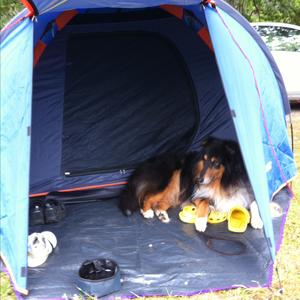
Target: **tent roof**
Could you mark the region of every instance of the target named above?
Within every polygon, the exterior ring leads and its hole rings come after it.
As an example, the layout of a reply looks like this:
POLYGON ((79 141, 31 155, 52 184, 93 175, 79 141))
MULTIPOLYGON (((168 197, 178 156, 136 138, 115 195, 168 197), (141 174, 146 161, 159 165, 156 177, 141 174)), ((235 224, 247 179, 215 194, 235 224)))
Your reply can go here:
POLYGON ((150 7, 169 4, 172 5, 179 5, 183 6, 188 5, 198 4, 202 1, 196 0, 164 0, 166 1, 158 0, 101 0, 103 1, 95 0, 86 1, 82 0, 55 0, 51 1, 45 0, 25 0, 30 8, 30 5, 36 14, 40 14, 51 11, 58 11, 74 9, 109 7, 135 8, 142 7, 150 7))

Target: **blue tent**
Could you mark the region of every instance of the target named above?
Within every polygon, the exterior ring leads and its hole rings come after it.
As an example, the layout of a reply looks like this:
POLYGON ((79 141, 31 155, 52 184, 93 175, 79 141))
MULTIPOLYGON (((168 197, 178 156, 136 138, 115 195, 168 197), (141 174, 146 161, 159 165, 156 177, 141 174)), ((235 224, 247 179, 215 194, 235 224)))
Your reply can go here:
MULTIPOLYGON (((1 256, 10 273, 16 289, 24 294, 28 294, 27 246, 29 197, 43 196, 52 191, 70 191, 96 189, 108 194, 118 191, 136 164, 144 159, 163 152, 174 150, 181 152, 198 149, 202 139, 210 135, 222 138, 236 139, 239 143, 264 224, 264 232, 271 255, 274 260, 276 249, 272 218, 269 211, 269 203, 277 192, 296 175, 296 168, 287 133, 286 115, 290 113, 286 92, 281 75, 267 47, 247 21, 224 1, 170 0, 85 1, 79 0, 58 1, 24 0, 27 8, 13 19, 1 32, 1 256)), ((212 284, 209 288, 218 288, 212 284)))

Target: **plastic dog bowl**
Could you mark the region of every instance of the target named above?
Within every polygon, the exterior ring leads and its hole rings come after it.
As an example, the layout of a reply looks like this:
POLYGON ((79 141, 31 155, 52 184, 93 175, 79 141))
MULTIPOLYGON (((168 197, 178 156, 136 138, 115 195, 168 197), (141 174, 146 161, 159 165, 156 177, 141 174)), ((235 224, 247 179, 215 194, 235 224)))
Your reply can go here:
POLYGON ((77 286, 83 291, 90 295, 99 297, 107 295, 120 290, 121 286, 121 280, 120 271, 118 265, 112 260, 108 259, 98 258, 99 259, 87 260, 83 262, 79 270, 79 277, 77 282, 77 286))

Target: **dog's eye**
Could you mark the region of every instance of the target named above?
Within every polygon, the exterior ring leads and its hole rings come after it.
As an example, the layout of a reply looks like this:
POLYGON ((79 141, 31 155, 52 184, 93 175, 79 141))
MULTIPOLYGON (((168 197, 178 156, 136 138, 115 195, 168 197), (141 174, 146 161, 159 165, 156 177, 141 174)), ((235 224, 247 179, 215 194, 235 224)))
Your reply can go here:
POLYGON ((220 168, 221 164, 218 162, 214 162, 213 164, 213 168, 218 169, 220 168))

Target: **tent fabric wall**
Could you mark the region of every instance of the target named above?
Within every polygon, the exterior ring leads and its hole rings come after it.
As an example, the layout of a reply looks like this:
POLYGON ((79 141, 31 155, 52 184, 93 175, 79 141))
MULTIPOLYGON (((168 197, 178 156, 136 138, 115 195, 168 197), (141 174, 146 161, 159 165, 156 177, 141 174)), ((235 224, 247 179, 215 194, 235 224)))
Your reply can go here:
MULTIPOLYGON (((234 122, 245 162, 255 195, 258 202, 264 223, 267 236, 271 237, 271 241, 274 241, 271 221, 268 209, 265 217, 264 211, 269 202, 269 199, 265 171, 260 122, 260 112, 258 96, 256 91, 251 69, 240 50, 235 44, 231 37, 224 27, 221 19, 215 11, 208 9, 206 11, 208 25, 214 46, 219 68, 222 75, 224 85, 227 95, 230 108, 235 113, 234 122), (251 122, 251 127, 245 120, 245 115, 251 122), (253 145, 253 140, 260 141, 253 145), (232 62, 234 56, 234 64, 232 62)), ((235 22, 230 19, 231 23, 230 29, 234 31, 235 37, 242 43, 242 47, 247 47, 247 50, 259 56, 259 51, 248 46, 255 47, 255 43, 251 43, 248 37, 246 44, 244 42, 243 36, 244 31, 240 32, 240 26, 235 22)), ((272 253, 275 257, 275 249, 273 243, 272 248, 272 253)), ((222 14, 221 9, 218 14, 222 14)), ((248 54, 252 57, 254 55, 248 54)))
POLYGON ((199 115, 197 109, 197 100, 192 79, 183 59, 176 46, 159 34, 140 31, 124 32, 98 33, 72 34, 67 43, 65 82, 61 172, 70 176, 98 173, 106 171, 133 168, 142 161, 154 155, 175 151, 182 153, 188 148, 198 126, 199 115))
MULTIPOLYGON (((245 112, 253 108, 257 114, 261 118, 257 121, 260 125, 261 139, 264 145, 264 163, 269 166, 265 168, 268 177, 269 198, 287 181, 287 178, 292 178, 296 172, 293 154, 289 146, 283 103, 281 99, 280 85, 279 85, 272 68, 268 60, 258 45, 248 32, 244 31, 242 26, 218 8, 218 14, 212 10, 208 8, 207 13, 209 20, 211 35, 215 35, 214 40, 217 45, 215 51, 223 81, 230 106, 241 104, 245 106, 245 112), (236 62, 232 68, 229 58, 226 60, 220 49, 224 52, 224 48, 235 57, 236 62), (223 19, 230 29, 225 29, 222 37, 216 32, 225 26, 221 20, 223 19), (241 75, 246 86, 240 92, 238 89, 241 84, 241 75), (276 154, 272 152, 272 145, 275 150, 276 154), (280 161, 280 167, 277 161, 277 157, 280 161), (239 40, 237 44, 233 39, 239 40), (255 88, 257 83, 259 91, 255 88)), ((238 124, 235 129, 242 128, 242 124, 238 124)), ((242 139, 242 133, 238 139, 242 139)), ((250 130, 248 126, 246 129, 250 130)))
POLYGON ((28 221, 28 209, 30 146, 31 108, 32 84, 32 72, 33 24, 29 19, 25 19, 14 29, 6 40, 1 43, 1 208, 0 212, 1 228, 1 257, 7 266, 14 282, 17 288, 26 294, 27 247, 28 221))
POLYGON ((100 32, 106 33, 113 32, 134 32, 138 31, 159 34, 174 44, 184 59, 193 81, 199 104, 198 110, 200 111, 199 117, 200 121, 197 131, 191 144, 190 150, 198 149, 203 137, 213 134, 219 137, 236 138, 230 113, 213 54, 197 35, 175 18, 170 17, 162 19, 134 22, 89 24, 85 25, 76 25, 76 20, 56 35, 55 40, 46 49, 41 59, 34 69, 32 133, 31 174, 31 193, 36 194, 54 190, 67 189, 88 185, 103 184, 118 181, 124 181, 131 170, 125 170, 126 174, 121 174, 119 169, 112 172, 103 172, 99 175, 91 175, 72 177, 65 177, 61 172, 62 139, 65 68, 65 53, 68 39, 72 34, 100 32))
MULTIPOLYGON (((159 2, 157 5, 156 0, 141 1, 141 5, 137 5, 137 2, 125 1, 121 3, 114 1, 112 5, 105 5, 105 2, 97 3, 94 6, 90 1, 88 5, 81 0, 54 3, 52 1, 50 5, 46 2, 48 1, 39 0, 31 2, 37 7, 35 8, 48 6, 46 10, 47 14, 45 14, 39 11, 40 16, 39 19, 40 24, 36 28, 34 36, 35 38, 35 43, 43 32, 46 23, 45 21, 49 19, 49 16, 56 16, 62 11, 81 8, 80 12, 84 12, 86 8, 91 9, 96 9, 100 7, 103 12, 111 12, 117 8, 138 8, 158 6, 161 4, 159 2), (67 8, 63 6, 67 4, 67 8)), ((283 103, 284 103, 285 112, 290 114, 290 108, 287 95, 282 77, 273 57, 272 56, 268 48, 246 19, 237 11, 227 3, 221 0, 215 0, 216 5, 226 12, 230 16, 242 25, 245 30, 248 31, 260 47, 267 58, 272 68, 279 85, 283 103)), ((185 11, 189 11, 193 12, 200 22, 206 26, 206 23, 203 11, 203 6, 199 5, 199 1, 182 1, 178 4, 181 1, 173 0, 167 1, 161 7, 168 7, 172 10, 173 9, 177 10, 184 7, 185 11), (182 6, 175 6, 180 5, 182 6)), ((186 18, 184 21, 187 22, 186 18)))
MULTIPOLYGON (((233 119, 247 169, 256 197, 264 223, 267 237, 274 242, 270 213, 268 208, 270 199, 275 192, 285 183, 296 174, 293 155, 289 147, 285 118, 279 87, 269 63, 257 44, 242 26, 220 9, 215 10, 208 8, 206 12, 207 20, 214 47, 217 60, 230 108, 235 113, 233 119), (251 127, 245 120, 245 115, 251 122, 251 127), (253 144, 253 139, 260 142, 253 144), (272 151, 272 147, 277 150, 272 151), (269 175, 272 170, 272 176, 269 175)), ((273 242, 272 248, 273 259, 275 257, 275 247, 273 242)))
POLYGON ((225 14, 229 16, 241 25, 255 41, 261 49, 268 61, 273 71, 273 73, 276 78, 279 87, 283 105, 285 113, 287 114, 291 113, 290 105, 284 83, 279 69, 267 45, 265 44, 260 36, 251 25, 245 17, 244 17, 236 10, 226 2, 221 0, 216 0, 217 9, 221 9, 225 14))
POLYGON ((48 25, 59 16, 60 13, 58 12, 54 12, 46 14, 40 16, 38 20, 38 22, 33 23, 34 25, 34 45, 35 47, 40 38, 45 32, 48 25))

